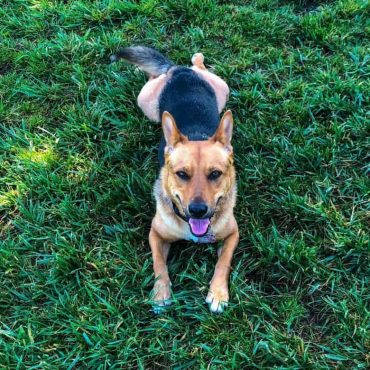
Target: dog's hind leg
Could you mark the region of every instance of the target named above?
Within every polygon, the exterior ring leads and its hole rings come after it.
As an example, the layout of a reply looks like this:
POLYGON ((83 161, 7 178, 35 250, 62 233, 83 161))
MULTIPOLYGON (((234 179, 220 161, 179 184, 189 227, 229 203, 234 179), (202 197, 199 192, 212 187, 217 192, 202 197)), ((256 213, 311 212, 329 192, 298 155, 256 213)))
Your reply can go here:
POLYGON ((204 57, 202 53, 195 53, 191 59, 193 66, 191 67, 198 75, 209 83, 215 92, 217 103, 219 114, 223 110, 228 99, 229 95, 229 88, 225 81, 224 81, 218 76, 212 73, 207 70, 204 64, 204 57))
POLYGON ((162 91, 166 83, 167 79, 166 73, 154 78, 150 78, 141 90, 137 99, 138 105, 146 116, 151 120, 156 122, 160 122, 161 118, 159 115, 159 98, 162 91))

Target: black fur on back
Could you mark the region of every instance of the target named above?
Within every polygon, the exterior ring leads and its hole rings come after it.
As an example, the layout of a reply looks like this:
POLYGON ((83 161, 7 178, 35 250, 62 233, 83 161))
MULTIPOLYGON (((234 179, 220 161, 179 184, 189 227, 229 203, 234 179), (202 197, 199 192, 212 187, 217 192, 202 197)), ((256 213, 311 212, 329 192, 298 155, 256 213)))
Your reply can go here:
MULTIPOLYGON (((174 118, 177 126, 181 133, 193 141, 206 140, 214 134, 219 124, 219 117, 216 97, 214 91, 210 85, 195 72, 192 69, 184 67, 177 67, 172 73, 172 77, 167 83, 162 92, 159 101, 159 105, 160 117, 164 111, 168 111, 174 118)), ((159 160, 161 167, 164 165, 164 153, 165 141, 162 137, 159 150, 159 160)))

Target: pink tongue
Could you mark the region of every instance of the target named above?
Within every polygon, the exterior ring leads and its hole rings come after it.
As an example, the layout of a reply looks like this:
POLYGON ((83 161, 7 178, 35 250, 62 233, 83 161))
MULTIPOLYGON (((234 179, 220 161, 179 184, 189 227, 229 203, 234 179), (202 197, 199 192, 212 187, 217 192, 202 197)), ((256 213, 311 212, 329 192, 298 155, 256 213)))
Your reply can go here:
POLYGON ((190 218, 189 221, 192 233, 196 235, 196 236, 200 236, 204 235, 207 231, 210 221, 209 219, 196 219, 190 218))

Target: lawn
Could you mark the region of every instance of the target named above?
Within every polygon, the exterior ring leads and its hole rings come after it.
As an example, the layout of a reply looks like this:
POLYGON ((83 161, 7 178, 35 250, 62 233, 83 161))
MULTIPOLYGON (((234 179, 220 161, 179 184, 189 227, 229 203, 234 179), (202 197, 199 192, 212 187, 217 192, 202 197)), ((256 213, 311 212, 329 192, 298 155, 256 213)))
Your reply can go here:
POLYGON ((269 369, 364 369, 370 367, 370 255, 369 238, 370 4, 368 0, 307 1, 252 0, 248 1, 164 0, 130 1, 108 0, 93 1, 1 0, 0 13, 0 369, 269 369), (168 259, 175 303, 159 317, 152 313, 149 297, 153 282, 152 261, 147 237, 155 207, 151 191, 158 172, 157 147, 161 134, 160 125, 148 121, 136 105, 136 98, 145 80, 144 74, 123 62, 109 64, 109 56, 120 47, 138 43, 157 48, 179 64, 189 64, 192 53, 204 52, 207 66, 227 81, 232 91, 227 105, 235 115, 234 147, 238 174, 238 199, 235 212, 240 228, 241 240, 234 259, 230 282, 231 303, 223 315, 212 315, 204 301, 217 257, 215 246, 181 242, 174 245, 168 259))

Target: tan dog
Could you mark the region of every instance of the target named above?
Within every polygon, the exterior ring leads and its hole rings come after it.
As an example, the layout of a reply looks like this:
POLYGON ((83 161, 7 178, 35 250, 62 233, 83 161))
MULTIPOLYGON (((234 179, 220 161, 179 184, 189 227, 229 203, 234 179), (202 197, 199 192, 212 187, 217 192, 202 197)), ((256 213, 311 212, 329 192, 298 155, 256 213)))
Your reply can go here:
POLYGON ((227 101, 229 90, 227 84, 217 76, 206 70, 202 54, 195 54, 192 59, 193 68, 175 66, 162 55, 152 49, 144 47, 131 47, 120 50, 111 60, 123 58, 137 65, 149 74, 149 80, 140 93, 138 99, 138 104, 147 116, 154 121, 162 121, 164 137, 160 146, 159 155, 161 167, 160 174, 154 188, 157 208, 149 236, 149 241, 152 251, 155 277, 154 292, 155 312, 160 312, 162 307, 171 303, 171 284, 166 263, 171 243, 184 239, 199 243, 221 241, 225 242, 218 252, 219 259, 217 263, 206 300, 212 312, 222 312, 229 299, 228 281, 233 253, 239 241, 238 226, 233 214, 236 195, 235 170, 233 163, 233 150, 231 144, 233 121, 231 112, 227 111, 219 121, 219 114, 227 101))

